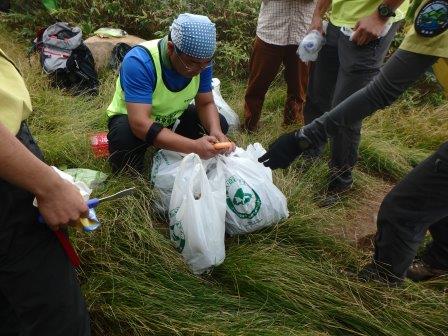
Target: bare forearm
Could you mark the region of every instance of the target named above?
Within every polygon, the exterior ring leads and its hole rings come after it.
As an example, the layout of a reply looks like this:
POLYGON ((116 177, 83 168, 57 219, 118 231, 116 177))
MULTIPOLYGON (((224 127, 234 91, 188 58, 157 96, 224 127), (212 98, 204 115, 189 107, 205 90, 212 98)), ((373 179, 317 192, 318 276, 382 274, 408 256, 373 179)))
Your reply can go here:
POLYGON ((194 140, 187 138, 175 133, 165 127, 157 136, 154 142, 154 144, 156 147, 183 153, 190 153, 195 152, 196 148, 195 146, 196 144, 194 140))
POLYGON ((319 0, 317 4, 316 5, 313 16, 315 18, 322 18, 324 15, 328 10, 331 4, 331 0, 319 0))
POLYGON ((10 183, 29 191, 35 195, 42 195, 55 184, 59 182, 59 178, 55 171, 32 154, 15 136, 11 134, 9 130, 0 123, 0 177, 10 183))
POLYGON ((199 118, 202 124, 209 133, 213 133, 215 131, 221 131, 221 127, 220 122, 219 115, 218 111, 214 102, 209 102, 209 103, 202 105, 198 106, 197 111, 198 109, 198 112, 199 118))

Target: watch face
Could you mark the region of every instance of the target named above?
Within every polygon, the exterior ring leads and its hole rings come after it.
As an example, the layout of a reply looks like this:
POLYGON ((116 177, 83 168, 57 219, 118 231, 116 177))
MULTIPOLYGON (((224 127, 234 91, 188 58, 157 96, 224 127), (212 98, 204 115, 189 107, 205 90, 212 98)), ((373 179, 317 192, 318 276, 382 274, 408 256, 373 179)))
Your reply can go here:
POLYGON ((416 32, 422 36, 429 37, 437 36, 447 30, 448 26, 448 2, 445 0, 433 0, 424 5, 418 13, 415 20, 414 25, 416 32))
POLYGON ((379 10, 379 14, 384 17, 388 17, 389 15, 389 9, 388 7, 383 5, 384 6, 380 6, 378 10, 379 10))

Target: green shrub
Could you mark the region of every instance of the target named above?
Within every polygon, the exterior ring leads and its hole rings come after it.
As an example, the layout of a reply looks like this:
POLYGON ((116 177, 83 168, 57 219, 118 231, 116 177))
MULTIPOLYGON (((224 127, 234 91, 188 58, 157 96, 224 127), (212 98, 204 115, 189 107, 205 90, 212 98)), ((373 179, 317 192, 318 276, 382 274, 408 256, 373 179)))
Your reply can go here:
POLYGON ((245 75, 254 36, 260 0, 225 0, 221 1, 205 0, 200 1, 168 0, 157 1, 143 0, 115 1, 95 0, 59 0, 59 9, 51 15, 46 11, 39 1, 13 2, 13 12, 4 17, 11 28, 19 30, 22 36, 29 40, 34 36, 37 28, 46 26, 57 21, 64 21, 81 26, 86 37, 101 27, 115 27, 124 29, 130 34, 134 34, 146 39, 158 38, 166 34, 172 21, 181 12, 191 12, 208 16, 212 21, 216 23, 219 43, 216 59, 216 71, 239 76, 245 75))

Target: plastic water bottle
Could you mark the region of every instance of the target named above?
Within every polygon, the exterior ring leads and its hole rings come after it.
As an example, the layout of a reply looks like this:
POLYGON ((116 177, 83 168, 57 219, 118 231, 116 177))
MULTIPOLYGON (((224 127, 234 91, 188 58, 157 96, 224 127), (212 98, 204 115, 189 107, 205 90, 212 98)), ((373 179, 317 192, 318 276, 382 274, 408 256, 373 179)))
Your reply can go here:
POLYGON ((316 60, 319 52, 322 47, 325 43, 325 38, 320 32, 316 30, 312 30, 306 35, 300 43, 297 52, 298 57, 304 62, 312 61, 316 60))

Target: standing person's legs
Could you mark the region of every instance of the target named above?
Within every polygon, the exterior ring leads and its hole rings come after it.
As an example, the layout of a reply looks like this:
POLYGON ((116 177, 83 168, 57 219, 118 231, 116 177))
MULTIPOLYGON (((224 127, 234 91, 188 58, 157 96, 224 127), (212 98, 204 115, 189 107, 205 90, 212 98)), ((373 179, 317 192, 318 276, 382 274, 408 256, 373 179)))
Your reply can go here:
POLYGON ((3 294, 0 289, 0 336, 20 336, 20 326, 21 324, 19 319, 11 304, 8 300, 3 294))
MULTIPOLYGON (((337 42, 339 33, 339 29, 335 26, 329 23, 326 36, 326 43, 319 52, 317 60, 311 63, 309 74, 309 80, 307 88, 306 100, 303 108, 304 124, 310 124, 312 121, 331 109, 331 102, 333 98, 333 93, 336 85, 339 68, 339 60, 337 46, 337 42)), ((309 151, 306 156, 317 157, 322 153, 324 145, 309 151)))
MULTIPOLYGON (((379 39, 375 40, 364 46, 358 46, 348 39, 349 38, 340 32, 338 48, 340 65, 337 84, 334 93, 332 104, 332 108, 343 101, 352 94, 366 86, 378 73, 394 36, 401 23, 394 23, 390 29, 387 35, 379 39)), ((358 148, 360 141, 361 122, 357 122, 345 128, 341 128, 336 136, 333 137, 331 142, 330 179, 329 190, 336 192, 345 190, 351 187, 353 180, 351 171, 357 160, 358 152, 358 148)))
POLYGON ((110 154, 109 159, 113 172, 117 172, 127 167, 137 172, 143 172, 144 168, 144 157, 149 144, 136 137, 133 133, 129 124, 128 117, 127 115, 118 115, 109 119, 108 126, 109 131, 107 137, 108 137, 109 149, 110 154))
POLYGON ((245 95, 244 118, 244 128, 248 131, 252 132, 257 130, 262 108, 267 90, 278 72, 284 50, 285 47, 269 44, 256 37, 249 65, 250 72, 248 82, 248 86, 245 95))
POLYGON ((287 86, 287 96, 284 109, 284 116, 283 123, 286 125, 297 123, 303 123, 303 106, 306 99, 307 86, 309 75, 309 66, 300 60, 296 55, 297 45, 289 45, 285 47, 285 51, 283 61, 284 67, 285 65, 284 75, 287 86))
POLYGON ((404 277, 416 254, 418 246, 423 240, 428 229, 432 233, 434 241, 429 247, 424 258, 431 266, 448 269, 448 239, 446 235, 448 231, 447 226, 448 208, 447 204, 448 196, 448 142, 440 147, 436 152, 411 171, 400 183, 395 186, 382 202, 378 216, 377 224, 378 228, 375 246, 374 261, 393 275, 399 278, 404 277))
POLYGON ((317 60, 312 63, 310 71, 305 105, 303 110, 305 124, 311 123, 312 121, 331 109, 331 104, 333 97, 334 90, 336 85, 339 68, 339 61, 337 39, 338 41, 339 28, 329 23, 326 36, 326 43, 319 52, 317 60))

